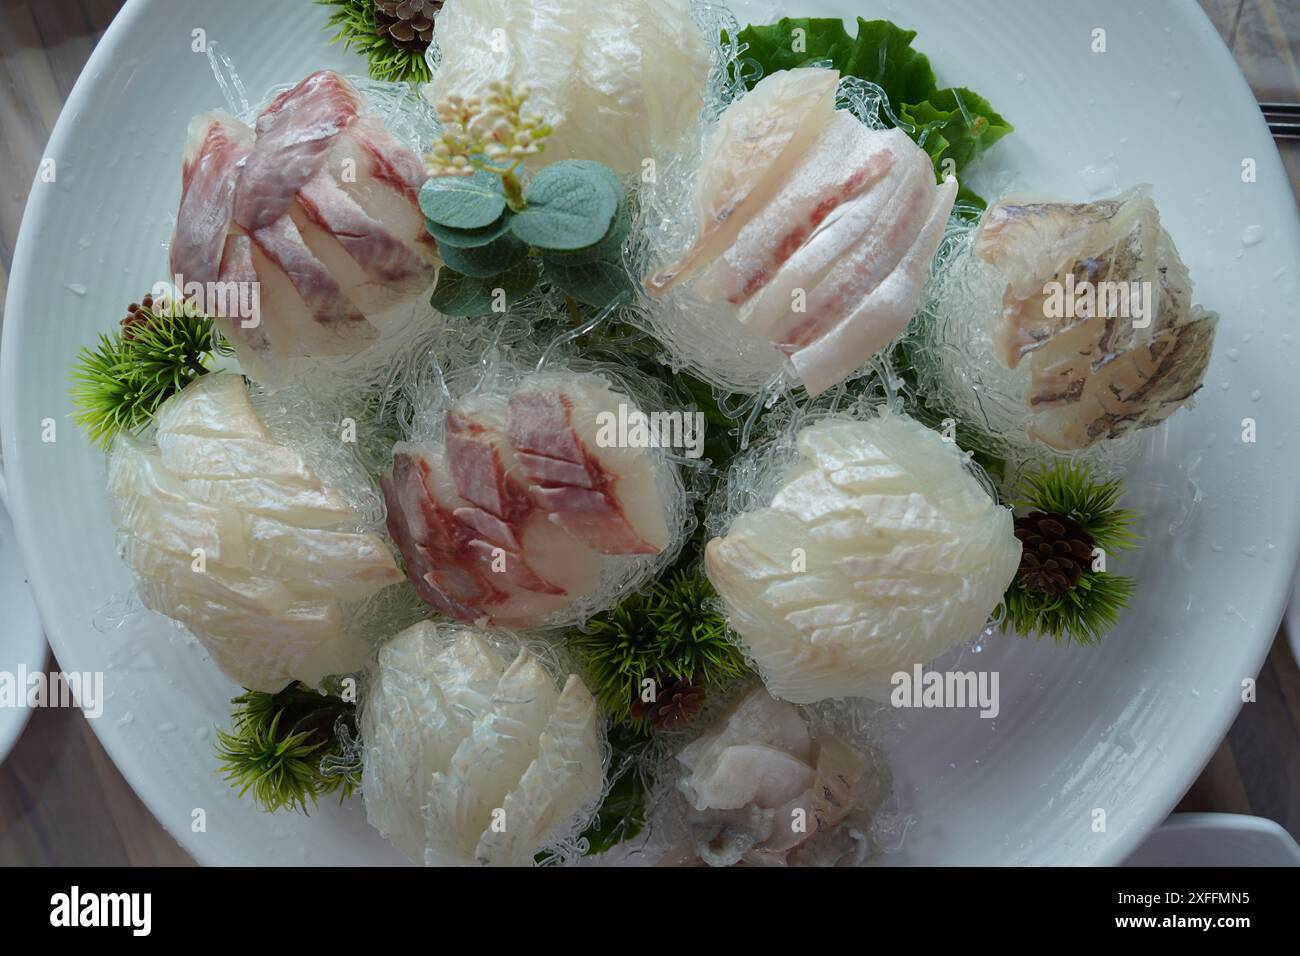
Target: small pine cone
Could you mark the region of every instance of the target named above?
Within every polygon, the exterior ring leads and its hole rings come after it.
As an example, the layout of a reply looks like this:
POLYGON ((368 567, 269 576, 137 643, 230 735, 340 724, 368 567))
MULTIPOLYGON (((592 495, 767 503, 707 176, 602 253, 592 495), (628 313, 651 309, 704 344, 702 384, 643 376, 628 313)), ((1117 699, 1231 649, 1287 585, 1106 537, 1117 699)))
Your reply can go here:
POLYGON ((676 678, 667 678, 656 682, 657 687, 655 699, 649 702, 643 701, 638 693, 635 697, 630 708, 630 715, 637 719, 645 717, 656 731, 670 729, 686 723, 695 717, 703 706, 705 695, 704 688, 694 681, 676 678))
POLYGON ((154 303, 152 295, 146 294, 141 303, 131 303, 127 309, 127 314, 120 322, 125 339, 131 339, 136 328, 146 325, 154 319, 153 309, 154 303))
POLYGON ((376 32, 378 36, 390 38, 394 44, 401 48, 421 52, 428 48, 432 40, 436 15, 443 5, 442 0, 375 0, 376 32))
POLYGON ((1015 519, 1014 534, 1022 544, 1022 556, 1017 575, 1019 581, 1026 588, 1059 596, 1074 587, 1093 560, 1094 540, 1078 522, 1069 516, 1036 511, 1015 519))

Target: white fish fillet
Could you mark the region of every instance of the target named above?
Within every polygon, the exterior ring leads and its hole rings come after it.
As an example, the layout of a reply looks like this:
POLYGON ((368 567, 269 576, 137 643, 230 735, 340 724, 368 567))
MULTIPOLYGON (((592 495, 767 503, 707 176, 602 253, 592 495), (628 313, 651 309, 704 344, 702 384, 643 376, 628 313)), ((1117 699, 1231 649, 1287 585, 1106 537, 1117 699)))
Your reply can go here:
POLYGON ((189 626, 228 677, 253 690, 278 691, 295 679, 314 684, 326 676, 359 669, 369 645, 344 629, 339 602, 359 600, 402 578, 390 551, 378 535, 335 529, 355 521, 350 505, 321 482, 297 452, 276 442, 254 412, 240 375, 214 372, 198 380, 163 404, 157 415, 156 445, 125 435, 115 443, 109 465, 109 486, 124 559, 136 575, 139 594, 146 605, 189 626))
POLYGON ((705 553, 705 570, 726 604, 729 618, 774 696, 801 704, 841 696, 876 696, 886 691, 891 674, 933 660, 951 647, 975 635, 999 601, 1019 564, 1020 546, 1012 532, 1012 513, 996 504, 964 468, 957 447, 910 419, 888 413, 870 421, 824 420, 806 428, 797 435, 798 458, 768 507, 737 516, 724 537, 710 540, 705 553))
POLYGON ((504 634, 499 636, 516 655, 511 662, 473 628, 421 623, 396 636, 381 649, 361 714, 361 729, 366 743, 362 781, 369 821, 411 859, 431 865, 527 866, 541 846, 568 833, 579 813, 590 810, 602 793, 604 775, 600 729, 594 700, 577 676, 570 675, 560 691, 549 671, 523 646, 504 634))
POLYGON ((642 160, 661 154, 698 118, 709 67, 709 53, 684 0, 533 0, 527 4, 507 0, 448 0, 439 12, 437 26, 442 62, 423 94, 435 104, 450 95, 480 96, 495 79, 531 90, 525 111, 541 115, 556 129, 532 166, 564 159, 588 159, 607 164, 621 176, 641 171, 642 160))

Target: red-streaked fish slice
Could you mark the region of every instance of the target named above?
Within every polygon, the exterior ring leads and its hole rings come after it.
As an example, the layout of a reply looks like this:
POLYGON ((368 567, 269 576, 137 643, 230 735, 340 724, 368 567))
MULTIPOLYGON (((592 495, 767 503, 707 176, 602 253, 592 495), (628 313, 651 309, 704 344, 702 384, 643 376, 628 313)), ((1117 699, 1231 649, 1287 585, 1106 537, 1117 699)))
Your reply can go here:
MULTIPOLYGON (((427 287, 432 278, 432 270, 428 263, 414 252, 364 209, 328 175, 320 172, 302 187, 297 196, 298 203, 308 218, 328 236, 337 241, 369 280, 398 292, 418 292, 427 287)), ((332 268, 332 272, 341 279, 339 268, 332 268)))
POLYGON ((619 397, 606 388, 586 387, 577 382, 562 390, 558 387, 520 390, 510 398, 508 433, 517 459, 528 479, 533 500, 550 514, 552 520, 589 547, 603 554, 656 554, 664 547, 667 535, 659 496, 654 486, 654 463, 648 456, 619 454, 630 449, 613 450, 626 475, 636 471, 644 481, 639 498, 626 493, 620 482, 623 476, 606 462, 595 445, 597 416, 604 411, 616 411, 619 397), (628 506, 639 507, 644 530, 639 529, 628 513, 628 506), (580 423, 575 421, 575 405, 585 402, 587 406, 579 412, 580 423))
POLYGON ((327 157, 324 169, 353 200, 426 262, 438 262, 436 243, 425 227, 425 218, 418 206, 418 192, 427 175, 419 158, 401 143, 377 120, 363 116, 351 125, 345 134, 336 139, 327 157))
POLYGON ((185 157, 183 162, 181 198, 169 255, 171 272, 184 280, 205 283, 217 280, 220 273, 231 216, 238 170, 253 147, 253 130, 222 110, 197 115, 190 123, 185 157))
POLYGON ((331 71, 317 71, 277 97, 258 117, 256 126, 257 140, 240 173, 234 204, 234 220, 250 232, 268 227, 285 215, 298 192, 320 169, 336 138, 355 121, 362 105, 360 94, 340 75, 331 71))
MULTIPOLYGON (((868 129, 851 114, 838 110, 811 145, 808 154, 792 169, 776 196, 739 231, 734 244, 715 260, 704 279, 714 287, 717 296, 739 307, 766 287, 782 267, 829 227, 838 211, 856 197, 885 187, 901 156, 894 148, 894 136, 868 129)), ((889 131, 903 138, 901 131, 889 131)), ((783 305, 789 311, 789 297, 783 305)))

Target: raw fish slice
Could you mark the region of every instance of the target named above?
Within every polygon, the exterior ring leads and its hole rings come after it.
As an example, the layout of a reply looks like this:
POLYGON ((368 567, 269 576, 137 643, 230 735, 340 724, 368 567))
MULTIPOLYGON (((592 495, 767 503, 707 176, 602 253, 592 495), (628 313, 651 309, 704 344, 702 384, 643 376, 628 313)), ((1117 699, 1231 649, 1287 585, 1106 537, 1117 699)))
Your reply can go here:
MULTIPOLYGON (((367 213, 325 173, 318 173, 304 184, 298 195, 298 205, 316 228, 322 247, 328 238, 339 245, 364 276, 364 281, 350 284, 343 280, 346 263, 330 262, 330 270, 352 298, 356 299, 356 286, 370 284, 376 285, 376 294, 387 290, 387 302, 424 289, 433 279, 433 269, 382 224, 367 213)), ((321 250, 316 250, 317 258, 325 259, 321 250)), ((312 240, 304 233, 309 248, 312 240)))
POLYGON ((465 555, 464 544, 471 534, 453 515, 454 503, 450 506, 435 499, 426 481, 435 471, 444 469, 438 450, 399 445, 395 450, 392 472, 380 480, 387 506, 387 528, 406 561, 408 576, 423 600, 444 613, 462 620, 475 621, 484 615, 483 609, 489 602, 502 600, 504 595, 498 586, 482 574, 477 561, 465 555))
POLYGON ((240 173, 234 203, 234 220, 251 233, 269 227, 286 214, 296 194, 319 170, 335 140, 357 117, 362 104, 360 95, 343 77, 331 71, 318 71, 278 96, 257 118, 257 140, 240 173))
POLYGON ((311 488, 318 487, 319 481, 296 451, 270 441, 238 438, 218 440, 192 434, 161 432, 157 437, 163 465, 177 477, 215 480, 265 477, 287 485, 295 484, 311 488))
POLYGON ((695 186, 701 225, 694 244, 681 261, 648 280, 645 286, 652 296, 663 293, 718 256, 733 243, 743 224, 775 194, 785 176, 834 116, 835 96, 839 72, 818 68, 800 68, 772 73, 725 111, 712 138, 703 151, 707 159, 695 186))
POLYGON ((759 740, 805 762, 812 761, 812 739, 805 721, 797 709, 774 699, 762 689, 757 688, 747 694, 707 731, 680 750, 676 756, 677 761, 690 770, 707 767, 715 763, 725 749, 743 743, 759 740))
POLYGON ((470 734, 459 743, 446 773, 434 772, 429 806, 426 817, 426 838, 429 844, 427 862, 444 865, 459 862, 457 858, 472 853, 482 833, 494 824, 493 812, 502 808, 509 789, 520 779, 538 752, 539 739, 557 695, 549 676, 524 648, 502 677, 491 702, 491 709, 477 719, 470 734))
POLYGON ((501 427, 503 414, 502 402, 480 402, 471 407, 461 406, 446 415, 446 463, 457 492, 464 502, 453 511, 455 518, 477 533, 466 545, 513 587, 542 594, 563 595, 565 590, 536 573, 522 549, 521 533, 535 509, 525 489, 519 486, 513 476, 519 470, 501 427))
POLYGON ((324 170, 347 196, 427 263, 434 264, 438 261, 436 243, 425 227, 425 218, 418 206, 418 192, 427 175, 419 158, 396 139, 380 121, 364 116, 353 122, 344 135, 338 137, 327 157, 324 170))
POLYGON ((262 374, 257 356, 271 352, 272 346, 267 326, 262 323, 261 283, 254 264, 252 240, 246 235, 233 233, 227 236, 220 268, 220 282, 227 296, 234 295, 233 305, 229 302, 212 317, 220 333, 235 341, 243 343, 252 356, 248 364, 248 372, 262 374))
POLYGON ((263 611, 283 611, 298 600, 281 581, 235 569, 231 571, 216 562, 198 571, 193 563, 177 560, 176 553, 157 548, 141 538, 123 535, 119 552, 130 569, 138 575, 219 603, 241 608, 253 614, 263 611))
POLYGON ((190 123, 182 174, 181 198, 169 254, 170 272, 189 282, 207 283, 218 280, 234 201, 235 183, 239 168, 253 146, 254 132, 222 110, 197 115, 190 123))
MULTIPOLYGON (((259 261, 259 257, 272 267, 270 281, 277 282, 282 275, 313 324, 300 327, 300 336, 287 343, 292 350, 289 354, 349 354, 359 350, 378 333, 342 291, 338 283, 306 245, 290 216, 285 215, 265 227, 249 233, 255 267, 263 282, 268 282, 267 272, 259 261)), ((287 293, 276 297, 280 307, 286 305, 287 293)))
POLYGON ((361 714, 362 733, 366 742, 363 783, 368 821, 400 848, 424 845, 424 821, 404 811, 406 806, 424 804, 433 773, 447 768, 458 742, 472 730, 473 716, 486 708, 506 666, 475 632, 460 629, 451 639, 432 622, 421 622, 385 644, 378 653, 378 677, 367 696, 361 714))
MULTIPOLYGON (((943 233, 957 190, 957 180, 949 179, 940 186, 928 219, 896 267, 853 309, 854 291, 834 289, 825 290, 831 297, 830 302, 852 309, 833 328, 795 347, 790 354, 794 366, 810 395, 816 395, 842 380, 883 348, 905 328, 917 310, 924 280, 943 233)), ((816 305, 810 303, 810 311, 834 308, 819 300, 823 289, 819 286, 816 305)), ((862 278, 864 287, 871 287, 878 277, 862 278)), ((852 262, 845 265, 846 270, 859 268, 860 263, 852 262)))
POLYGON ((598 416, 604 413, 617 415, 618 396, 604 388, 592 388, 587 382, 575 382, 563 391, 547 389, 517 391, 510 399, 508 435, 520 465, 531 483, 529 490, 534 501, 551 515, 551 519, 584 543, 603 554, 658 554, 669 537, 661 500, 654 483, 653 464, 646 455, 618 454, 628 449, 604 449, 595 444, 598 416))
POLYGON ((300 527, 257 515, 250 515, 245 519, 248 544, 248 564, 251 568, 283 578, 291 588, 307 596, 327 597, 332 593, 337 600, 358 600, 380 588, 401 581, 402 577, 387 547, 379 537, 373 534, 300 527))
POLYGON ((203 637, 203 646, 228 678, 247 689, 276 693, 297 679, 315 686, 326 676, 353 671, 368 649, 364 642, 343 633, 337 606, 322 601, 297 604, 274 615, 263 611, 253 615, 242 609, 202 598, 191 592, 146 579, 139 583, 140 600, 148 607, 182 623, 203 637))
POLYGON ((315 528, 335 525, 352 517, 352 509, 341 497, 326 487, 309 487, 293 482, 283 482, 268 478, 255 477, 212 480, 208 479, 188 479, 184 481, 185 491, 197 501, 219 506, 227 506, 251 513, 293 522, 299 526, 315 528))
MULTIPOLYGON (((892 273, 909 249, 929 216, 935 190, 930 163, 926 155, 897 130, 867 134, 886 138, 891 148, 890 172, 870 190, 836 207, 823 226, 804 246, 793 253, 771 284, 772 288, 742 310, 741 320, 761 331, 786 352, 812 340, 848 314, 892 273), (795 288, 804 290, 804 307, 801 312, 792 308, 795 288)), ((850 115, 840 114, 864 130, 850 115)))
MULTIPOLYGON (((787 266, 804 277, 803 284, 809 290, 818 283, 809 274, 820 276, 851 247, 865 228, 845 231, 838 225, 849 202, 862 195, 875 196, 890 193, 890 184, 904 154, 897 147, 898 136, 912 149, 916 148, 900 130, 877 132, 866 127, 850 113, 837 110, 779 189, 778 193, 741 228, 732 246, 714 261, 703 280, 708 282, 717 296, 739 307, 757 296, 787 266), (820 269, 810 265, 819 259, 826 263, 820 269)), ((790 312, 792 294, 768 296, 776 300, 781 312, 790 312)), ((742 320, 755 321, 749 309, 743 309, 742 320)), ((757 320, 756 325, 764 330, 774 322, 757 320)))
POLYGON ((1154 426, 1171 415, 1200 389, 1210 360, 1218 317, 1196 308, 1194 320, 1159 332, 1149 345, 1139 345, 1113 359, 1077 385, 1071 382, 1069 394, 1080 393, 1077 407, 1048 410, 1033 416, 1027 429, 1030 436, 1061 450, 1089 447, 1100 440, 1118 437, 1136 428, 1154 426))
POLYGON ((475 861, 481 865, 525 866, 530 864, 537 848, 546 844, 580 809, 600 798, 603 782, 603 763, 598 745, 596 701, 576 675, 570 675, 540 737, 537 756, 503 802, 505 829, 488 828, 484 831, 475 850, 475 861))
POLYGON ((726 748, 718 757, 708 774, 693 774, 687 796, 698 810, 711 809, 728 810, 753 804, 764 809, 779 806, 807 790, 814 778, 814 768, 782 750, 762 744, 737 744, 726 748))
POLYGON ((165 470, 157 453, 130 436, 123 436, 115 442, 109 463, 109 492, 113 499, 113 520, 120 530, 153 546, 183 556, 187 566, 197 549, 209 560, 239 562, 246 553, 247 544, 244 538, 242 525, 237 514, 187 499, 179 482, 165 470))

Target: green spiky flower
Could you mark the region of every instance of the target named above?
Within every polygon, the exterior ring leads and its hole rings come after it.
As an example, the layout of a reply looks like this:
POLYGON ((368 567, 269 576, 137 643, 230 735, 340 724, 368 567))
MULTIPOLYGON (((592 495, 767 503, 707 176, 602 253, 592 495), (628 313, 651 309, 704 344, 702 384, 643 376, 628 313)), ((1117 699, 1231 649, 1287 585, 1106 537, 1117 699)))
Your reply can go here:
POLYGON ((355 705, 335 696, 323 695, 297 682, 277 694, 249 690, 233 699, 232 732, 218 731, 218 755, 223 776, 243 796, 248 793, 263 810, 272 812, 283 808, 307 813, 321 795, 338 793, 341 801, 351 796, 359 782, 360 762, 340 738, 340 732, 351 740, 357 738, 355 705))
MULTIPOLYGON (((1010 629, 1024 635, 1049 636, 1057 643, 1095 644, 1114 627, 1136 588, 1130 577, 1084 567, 1074 584, 1060 594, 1028 585, 1023 565, 1004 595, 1002 631, 1010 629)), ((1123 490, 1120 479, 1094 480, 1086 467, 1063 462, 1024 477, 1012 491, 1013 507, 1072 519, 1091 540, 1093 545, 1109 555, 1133 549, 1138 542, 1133 527, 1138 515, 1133 510, 1116 507, 1123 490)))
POLYGON ((218 343, 212 320, 188 305, 156 303, 147 295, 141 305, 132 304, 120 328, 100 337, 96 347, 81 349, 71 374, 74 417, 94 443, 106 449, 117 434, 142 429, 166 399, 209 370, 208 362, 214 355, 228 351, 218 343))
POLYGON ((615 723, 627 723, 643 733, 649 732, 646 718, 631 718, 631 708, 647 678, 661 683, 669 679, 688 680, 703 688, 719 687, 749 672, 739 649, 728 640, 724 619, 712 604, 717 597, 706 579, 698 573, 677 570, 603 615, 599 615, 571 634, 570 645, 577 655, 586 682, 615 723))
POLYGON ((431 73, 423 54, 428 43, 410 42, 404 44, 397 42, 389 30, 381 29, 375 0, 315 0, 322 5, 335 8, 329 19, 329 26, 337 30, 330 42, 342 42, 345 49, 354 50, 367 59, 370 77, 381 81, 425 83, 431 79, 431 73))

